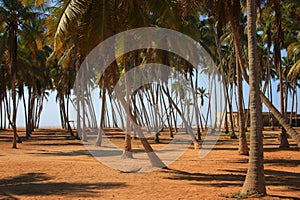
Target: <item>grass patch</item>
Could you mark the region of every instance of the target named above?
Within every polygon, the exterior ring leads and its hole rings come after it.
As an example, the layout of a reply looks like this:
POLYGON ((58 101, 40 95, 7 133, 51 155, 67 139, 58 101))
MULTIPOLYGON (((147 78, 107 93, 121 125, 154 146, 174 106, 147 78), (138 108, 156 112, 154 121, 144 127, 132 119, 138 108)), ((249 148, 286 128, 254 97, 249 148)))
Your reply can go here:
POLYGON ((240 192, 234 192, 236 193, 225 194, 223 193, 218 196, 228 198, 234 198, 238 200, 250 198, 249 197, 259 198, 263 196, 263 195, 260 194, 256 192, 251 192, 244 194, 243 194, 240 192))
POLYGON ((229 132, 225 133, 226 136, 230 136, 231 134, 231 132, 229 132))

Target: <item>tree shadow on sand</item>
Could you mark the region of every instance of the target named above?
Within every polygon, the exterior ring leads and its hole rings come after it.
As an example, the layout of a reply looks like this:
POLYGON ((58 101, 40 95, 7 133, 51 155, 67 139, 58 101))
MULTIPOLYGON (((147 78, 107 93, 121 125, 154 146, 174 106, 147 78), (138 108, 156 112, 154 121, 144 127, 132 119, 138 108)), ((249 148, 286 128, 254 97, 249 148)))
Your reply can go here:
POLYGON ((214 187, 226 187, 232 185, 242 185, 242 181, 244 180, 245 176, 240 174, 225 174, 227 173, 219 174, 215 174, 195 173, 191 173, 183 171, 177 170, 172 170, 167 172, 174 175, 172 175, 166 178, 168 179, 173 180, 180 180, 197 181, 195 184, 195 182, 192 184, 203 185, 210 185, 214 187), (209 183, 212 182, 214 183, 209 183))
MULTIPOLYGON (((224 170, 225 173, 219 174, 192 173, 187 172, 178 170, 171 170, 166 172, 172 174, 166 179, 175 180, 183 180, 194 181, 190 184, 205 185, 213 187, 220 187, 237 186, 242 187, 246 174, 246 169, 244 170, 224 170)), ((289 198, 295 199, 299 198, 298 194, 300 190, 300 173, 295 172, 291 172, 276 170, 269 170, 265 170, 266 184, 268 186, 285 186, 289 188, 295 195, 295 196, 289 198)), ((282 198, 288 198, 286 197, 282 196, 282 198)))
POLYGON ((74 197, 88 197, 95 196, 99 197, 99 190, 115 188, 124 187, 127 185, 121 182, 114 182, 92 183, 84 183, 78 182, 74 183, 62 182, 49 182, 53 178, 44 173, 28 173, 26 174, 22 174, 14 177, 2 179, 0 181, 0 199, 18 199, 13 195, 30 196, 49 196, 54 195, 59 196, 70 195, 74 197))

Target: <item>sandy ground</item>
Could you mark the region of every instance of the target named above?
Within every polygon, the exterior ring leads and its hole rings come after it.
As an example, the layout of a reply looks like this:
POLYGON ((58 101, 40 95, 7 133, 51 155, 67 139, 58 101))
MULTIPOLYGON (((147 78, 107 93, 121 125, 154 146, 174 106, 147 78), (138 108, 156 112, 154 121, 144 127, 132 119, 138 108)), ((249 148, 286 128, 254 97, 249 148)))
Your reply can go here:
MULTIPOLYGON (((18 145, 18 149, 11 149, 11 131, 0 131, 0 199, 144 199, 233 199, 234 194, 240 191, 245 178, 248 157, 239 155, 237 151, 238 141, 229 139, 227 135, 222 135, 214 149, 205 157, 200 159, 198 155, 199 151, 191 147, 175 162, 168 166, 169 170, 163 169, 147 173, 125 173, 105 166, 92 156, 89 153, 79 140, 70 139, 65 131, 53 129, 40 129, 34 132, 30 140, 18 145)), ((300 199, 300 158, 299 149, 292 140, 290 140, 291 148, 287 150, 280 150, 277 138, 278 131, 271 131, 266 128, 264 141, 265 153, 265 173, 268 196, 262 199, 300 199)), ((159 148, 159 145, 152 143, 153 148, 159 148)), ((114 141, 118 143, 117 136, 114 141)), ((19 133, 24 136, 24 131, 19 133)))

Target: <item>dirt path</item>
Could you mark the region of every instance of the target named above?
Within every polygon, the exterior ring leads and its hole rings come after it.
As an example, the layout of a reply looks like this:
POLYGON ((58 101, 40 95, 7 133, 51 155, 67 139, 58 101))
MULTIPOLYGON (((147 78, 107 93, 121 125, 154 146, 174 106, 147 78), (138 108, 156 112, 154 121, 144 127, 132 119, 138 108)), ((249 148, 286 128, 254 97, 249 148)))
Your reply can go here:
MULTIPOLYGON (((247 166, 247 156, 241 156, 237 154, 237 140, 230 140, 228 136, 223 135, 213 150, 203 160, 198 157, 199 152, 191 148, 178 160, 169 166, 170 170, 163 170, 147 173, 123 173, 105 166, 89 154, 80 141, 68 139, 68 135, 63 131, 56 129, 40 129, 33 134, 31 139, 20 144, 18 149, 11 149, 11 132, 4 131, 0 133, 0 199, 144 199, 228 199, 232 194, 240 191, 245 177, 247 166)), ((300 198, 300 156, 298 147, 291 141, 291 148, 287 150, 279 150, 276 132, 265 131, 265 171, 268 196, 262 199, 295 199, 300 198)))

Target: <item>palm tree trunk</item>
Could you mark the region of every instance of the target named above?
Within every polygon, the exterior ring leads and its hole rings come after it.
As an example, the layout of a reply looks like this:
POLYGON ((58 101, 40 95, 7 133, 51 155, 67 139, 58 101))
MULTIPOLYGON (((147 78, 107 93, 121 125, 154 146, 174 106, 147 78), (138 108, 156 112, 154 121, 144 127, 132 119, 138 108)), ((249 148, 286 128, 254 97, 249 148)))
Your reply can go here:
POLYGON ((13 143, 12 147, 15 148, 17 148, 17 133, 16 120, 17 116, 16 89, 17 63, 16 65, 17 57, 17 38, 16 33, 18 29, 18 25, 16 21, 12 21, 9 27, 9 38, 10 42, 9 49, 9 64, 11 72, 11 77, 12 77, 11 81, 12 97, 12 111, 13 109, 12 118, 12 125, 11 123, 13 130, 13 143))
POLYGON ((127 103, 123 106, 127 107, 125 108, 126 112, 126 130, 124 146, 124 151, 122 155, 122 158, 133 158, 132 150, 132 146, 131 144, 132 140, 131 133, 131 122, 130 124, 131 118, 131 112, 130 93, 130 84, 128 76, 126 72, 128 72, 129 71, 128 66, 124 58, 124 62, 125 66, 124 68, 125 74, 125 79, 124 77, 125 82, 126 96, 126 101, 127 103))
MULTIPOLYGON (((196 71, 196 73, 195 88, 193 82, 192 73, 190 73, 190 79, 192 92, 193 94, 192 93, 194 103, 195 111, 196 121, 197 133, 197 137, 198 141, 201 141, 202 140, 201 135, 199 120, 200 114, 198 104, 197 94, 196 92, 197 88, 198 76, 198 71, 196 71)), ((201 118, 200 119, 201 121, 201 118)))
POLYGON ((29 138, 27 136, 28 122, 28 117, 27 113, 26 102, 24 92, 22 95, 23 104, 24 112, 24 118, 26 130, 26 138, 29 138))
MULTIPOLYGON (((298 146, 299 148, 300 146, 300 136, 295 129, 293 129, 292 125, 291 127, 287 120, 278 110, 270 101, 265 95, 264 93, 260 91, 260 97, 262 101, 267 107, 278 121, 285 129, 287 132, 297 144, 298 146)), ((249 77, 246 73, 246 71, 241 70, 245 81, 250 85, 249 81, 249 77)), ((240 61, 241 63, 241 60, 240 61)))
POLYGON ((247 140, 244 127, 245 121, 244 111, 242 99, 243 98, 242 81, 242 77, 239 65, 237 60, 236 65, 237 76, 238 94, 238 112, 239 118, 238 116, 239 122, 239 126, 238 124, 239 130, 239 154, 244 155, 249 155, 247 140))
POLYGON ((232 130, 230 137, 232 139, 237 139, 237 137, 235 133, 235 125, 233 113, 232 103, 233 99, 232 101, 233 92, 232 94, 233 90, 232 87, 233 87, 231 84, 231 98, 229 98, 229 95, 227 91, 228 100, 228 104, 230 117, 231 130, 232 130))
MULTIPOLYGON (((278 71, 279 75, 280 95, 280 111, 283 116, 285 116, 284 96, 283 81, 283 75, 281 61, 281 44, 283 37, 282 39, 281 19, 280 6, 280 2, 281 1, 277 0, 274 2, 275 16, 275 27, 276 31, 274 39, 274 60, 275 66, 278 71)), ((286 131, 284 127, 282 127, 282 131, 279 137, 280 141, 280 148, 287 148, 289 147, 289 143, 288 143, 286 131)))
POLYGON ((103 129, 104 125, 105 116, 106 100, 106 90, 103 86, 102 93, 102 104, 101 109, 100 124, 98 132, 98 135, 96 141, 95 146, 101 146, 102 142, 103 129))
MULTIPOLYGON (((141 127, 137 125, 137 120, 136 116, 132 115, 131 111, 128 109, 131 109, 129 105, 128 107, 128 101, 127 104, 125 100, 121 95, 121 91, 117 91, 116 89, 116 95, 117 95, 120 102, 129 118, 131 118, 133 125, 136 130, 140 140, 151 163, 153 167, 167 168, 165 165, 155 153, 145 137, 142 132, 142 131, 141 127)), ((130 144, 131 146, 131 143, 130 144)))
POLYGON ((251 0, 247 0, 247 10, 248 32, 248 43, 249 65, 249 72, 250 78, 249 82, 250 92, 250 120, 251 126, 250 149, 250 153, 247 173, 245 181, 243 185, 242 192, 243 194, 252 193, 266 194, 264 171, 263 145, 262 122, 262 107, 259 92, 260 94, 259 85, 259 80, 257 72, 258 63, 257 60, 257 51, 256 47, 257 43, 256 34, 256 10, 255 1, 251 0))
MULTIPOLYGON (((272 88, 272 84, 270 84, 269 88, 270 92, 269 90, 270 96, 270 102, 272 106, 273 104, 273 99, 272 88)), ((274 125, 273 114, 270 110, 271 114, 270 118, 271 116, 271 130, 274 130, 274 125)))
POLYGON ((292 94, 292 104, 291 102, 292 106, 291 104, 292 108, 291 106, 290 121, 290 125, 293 126, 293 115, 294 107, 295 101, 294 103, 295 99, 295 95, 296 87, 297 87, 296 82, 294 82, 292 94))
MULTIPOLYGON (((171 117, 172 119, 171 115, 171 111, 172 113, 171 108, 169 104, 170 113, 168 114, 167 114, 166 118, 167 116, 167 121, 169 133, 170 138, 173 138, 174 137, 171 124, 171 117)), ((165 112, 168 113, 168 109, 164 98, 163 95, 163 93, 161 93, 161 97, 163 104, 165 112)))
POLYGON ((192 128, 185 119, 184 116, 184 114, 182 112, 174 102, 170 95, 169 91, 168 91, 168 87, 166 87, 167 89, 166 89, 163 87, 162 86, 163 91, 166 95, 172 105, 178 113, 182 118, 183 124, 184 124, 188 134, 190 134, 190 135, 192 138, 194 146, 194 149, 199 149, 200 147, 200 145, 194 134, 192 130, 192 128))

